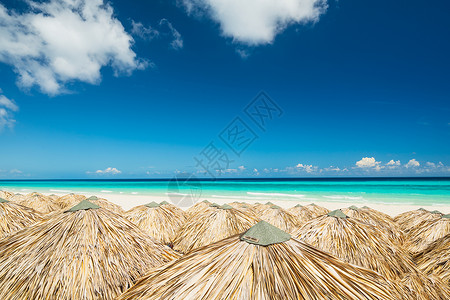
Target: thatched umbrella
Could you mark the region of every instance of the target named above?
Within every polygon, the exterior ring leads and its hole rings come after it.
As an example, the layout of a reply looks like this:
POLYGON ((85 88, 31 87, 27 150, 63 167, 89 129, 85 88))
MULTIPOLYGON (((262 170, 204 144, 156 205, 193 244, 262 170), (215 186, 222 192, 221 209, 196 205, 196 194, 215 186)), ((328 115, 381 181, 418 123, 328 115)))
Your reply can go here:
POLYGON ((198 213, 193 217, 187 220, 179 231, 174 241, 174 249, 182 253, 187 253, 194 249, 213 243, 246 230, 255 224, 259 221, 258 217, 250 211, 244 211, 236 209, 226 204, 218 208, 209 208, 198 213))
POLYGON ((430 244, 439 239, 445 236, 450 233, 450 214, 441 216, 438 220, 427 220, 422 222, 414 229, 410 231, 407 237, 407 241, 405 245, 410 252, 414 254, 422 251, 426 249, 430 244))
POLYGON ((53 201, 62 209, 67 209, 75 205, 81 201, 86 199, 86 196, 82 195, 74 194, 75 193, 70 193, 70 194, 63 196, 53 201))
POLYGON ((207 200, 203 200, 203 201, 197 203, 189 208, 185 211, 186 216, 188 219, 200 212, 201 212, 209 208, 211 204, 212 203, 207 200))
POLYGON ((7 191, 0 190, 0 198, 8 200, 14 196, 14 193, 7 191))
POLYGON ((429 275, 433 274, 441 278, 446 285, 450 286, 450 234, 447 235, 431 243, 426 249, 415 255, 414 259, 419 267, 425 274, 429 275))
POLYGON ((158 241, 164 244, 170 244, 174 241, 176 234, 185 221, 185 217, 173 212, 170 207, 153 202, 148 204, 135 207, 125 213, 125 217, 140 227, 140 228, 158 241))
POLYGON ((412 230, 416 229, 418 225, 425 221, 430 221, 439 219, 443 214, 438 211, 428 211, 422 208, 417 210, 404 213, 393 219, 402 231, 408 234, 412 230))
MULTIPOLYGON (((17 193, 15 194, 8 199, 7 200, 11 201, 16 202, 26 199, 26 195, 20 194, 21 193, 17 193)), ((5 197, 4 199, 6 199, 5 197)))
POLYGON ((98 198, 97 196, 92 196, 86 199, 87 200, 101 207, 109 210, 113 212, 121 215, 125 214, 125 210, 120 206, 107 200, 102 198, 98 198))
POLYGON ((407 273, 417 271, 412 260, 411 255, 392 242, 386 234, 370 225, 354 218, 349 217, 340 210, 336 210, 327 214, 316 218, 303 225, 293 236, 317 248, 327 252, 341 259, 346 262, 374 270, 390 280, 397 280, 407 273))
POLYGON ((383 219, 388 222, 392 223, 393 222, 395 223, 393 218, 389 215, 380 211, 373 209, 367 206, 364 206, 360 208, 361 210, 366 211, 376 216, 381 219, 383 219))
POLYGON ((25 196, 26 197, 21 197, 18 199, 14 197, 15 198, 11 198, 14 199, 16 203, 33 209, 38 212, 43 214, 47 214, 61 209, 60 208, 57 204, 55 204, 51 198, 43 195, 39 193, 32 193, 25 196))
POLYGON ((55 201, 60 198, 60 196, 53 194, 47 196, 53 201, 55 201))
POLYGON ((275 205, 271 202, 266 202, 265 204, 257 203, 255 203, 254 207, 253 205, 253 209, 256 214, 259 215, 265 211, 269 209, 271 209, 269 208, 275 205))
POLYGON ((37 222, 42 220, 42 216, 36 211, 32 209, 7 200, 0 197, 0 240, 12 234, 37 222))
POLYGON ((259 213, 259 217, 263 220, 281 229, 282 230, 290 233, 297 229, 300 225, 300 221, 293 215, 287 211, 276 205, 272 205, 267 209, 259 213))
POLYGON ((0 299, 105 299, 113 299, 133 284, 135 280, 151 268, 160 266, 179 256, 167 246, 157 243, 132 223, 123 217, 88 201, 83 201, 74 207, 44 222, 39 222, 0 241, 0 299))
POLYGON ((265 222, 261 221, 241 235, 236 235, 196 250, 164 267, 151 271, 117 300, 138 299, 156 300, 163 299, 207 300, 274 299, 324 299, 335 300, 352 299, 356 300, 381 299, 397 299, 395 292, 390 291, 390 285, 378 274, 369 270, 345 263, 334 257, 290 237, 287 233, 265 222))
POLYGON ((446 300, 450 299, 450 289, 448 285, 443 282, 440 278, 434 275, 426 276, 419 272, 404 275, 406 276, 397 282, 397 286, 400 286, 401 290, 402 298, 400 299, 415 300, 446 300))
POLYGON ((175 215, 179 218, 183 220, 186 218, 186 214, 184 210, 178 207, 177 206, 166 201, 162 201, 160 204, 160 205, 169 210, 175 215))
POLYGON ((381 215, 367 209, 362 208, 360 209, 354 206, 350 206, 352 207, 342 209, 342 212, 350 217, 354 218, 374 226, 385 232, 395 242, 400 245, 404 244, 405 239, 404 235, 394 222, 390 220, 385 218, 381 215))
POLYGON ((311 211, 307 208, 306 207, 299 204, 295 205, 295 206, 288 209, 286 210, 290 213, 296 217, 299 223, 303 224, 310 220, 311 220, 315 217, 311 211))
POLYGON ((317 217, 323 215, 324 215, 330 212, 328 209, 315 204, 316 203, 312 203, 304 207, 310 210, 313 216, 313 217, 317 217))

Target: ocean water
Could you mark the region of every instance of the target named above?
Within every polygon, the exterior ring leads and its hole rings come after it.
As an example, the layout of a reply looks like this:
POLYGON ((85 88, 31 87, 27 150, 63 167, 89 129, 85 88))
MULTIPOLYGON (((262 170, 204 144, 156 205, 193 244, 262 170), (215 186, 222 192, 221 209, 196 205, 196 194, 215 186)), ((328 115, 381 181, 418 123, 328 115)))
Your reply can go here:
POLYGON ((193 195, 197 198, 221 198, 253 200, 261 202, 275 200, 318 202, 351 202, 357 205, 361 205, 378 203, 383 204, 428 205, 450 205, 450 178, 343 178, 335 179, 316 178, 312 179, 231 179, 211 181, 203 180, 194 181, 172 180, 58 180, 0 181, 0 190, 6 190, 18 193, 28 193, 36 191, 43 193, 76 193, 97 195, 107 198, 107 194, 136 195, 162 196, 183 195, 193 195))

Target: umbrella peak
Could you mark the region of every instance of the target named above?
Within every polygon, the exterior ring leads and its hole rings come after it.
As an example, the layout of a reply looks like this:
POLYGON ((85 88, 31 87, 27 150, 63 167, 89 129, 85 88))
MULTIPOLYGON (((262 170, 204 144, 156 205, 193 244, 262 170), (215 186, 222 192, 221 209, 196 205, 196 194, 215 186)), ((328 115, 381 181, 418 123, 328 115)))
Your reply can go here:
POLYGON ((367 206, 363 206, 362 209, 369 209, 371 208, 367 206))
POLYGON ((298 204, 293 207, 304 207, 302 205, 298 204))
POLYGON ((222 205, 224 206, 219 207, 220 209, 227 210, 234 208, 233 207, 227 204, 222 205))
POLYGON ((265 205, 274 205, 274 204, 270 202, 266 202, 268 203, 265 203, 265 205))
POLYGON ((66 211, 64 212, 74 212, 82 210, 97 209, 98 209, 101 207, 89 201, 85 200, 84 200, 82 201, 73 207, 66 211))
POLYGON ((265 221, 260 221, 245 232, 241 235, 240 240, 252 244, 263 246, 267 246, 269 245, 282 243, 287 241, 291 239, 291 235, 284 231, 272 225, 265 221))
POLYGON ((210 203, 210 207, 214 207, 219 208, 220 206, 220 205, 216 203, 212 203, 211 205, 210 203))
POLYGON ((423 208, 420 208, 417 210, 422 211, 427 211, 427 210, 423 208))
POLYGON ((163 201, 159 204, 162 205, 166 205, 170 204, 170 203, 166 201, 163 201))
POLYGON ((100 199, 96 196, 92 196, 88 198, 85 200, 92 201, 98 200, 100 199))
POLYGON ((442 218, 449 219, 450 219, 450 214, 445 214, 447 215, 443 215, 442 218))
POLYGON ((353 210, 357 210, 360 209, 356 206, 353 205, 349 207, 349 209, 353 210))
POLYGON ((5 200, 7 199, 0 198, 0 203, 7 203, 11 201, 5 200))
POLYGON ((429 213, 436 214, 442 214, 440 211, 436 210, 432 211, 429 213))
POLYGON ((269 208, 272 209, 279 209, 282 207, 275 205, 273 205, 269 208))
POLYGON ((207 200, 203 200, 202 203, 210 204, 211 203, 207 200))
POLYGON ((348 216, 343 213, 340 209, 336 209, 338 210, 335 210, 327 214, 327 215, 332 217, 344 219, 344 218, 348 218, 348 216))
POLYGON ((308 204, 311 206, 318 206, 314 203, 310 203, 312 204, 308 204))
POLYGON ((149 208, 156 208, 160 206, 161 205, 157 203, 153 201, 149 203, 144 205, 145 206, 149 208))

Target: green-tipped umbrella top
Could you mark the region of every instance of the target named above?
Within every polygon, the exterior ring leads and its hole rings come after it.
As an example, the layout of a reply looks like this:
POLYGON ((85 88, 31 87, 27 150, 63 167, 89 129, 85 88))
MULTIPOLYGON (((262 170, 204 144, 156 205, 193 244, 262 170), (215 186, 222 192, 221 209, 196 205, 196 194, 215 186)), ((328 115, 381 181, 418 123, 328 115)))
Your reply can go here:
POLYGON ((7 203, 11 201, 5 200, 7 199, 0 198, 0 203, 7 203))
POLYGON ((436 210, 432 211, 429 213, 436 214, 442 214, 440 211, 436 210))
POLYGON ((98 209, 101 207, 89 201, 85 200, 83 200, 78 204, 66 211, 64 212, 74 212, 82 210, 97 209, 98 209))
POLYGON ((340 209, 338 209, 333 211, 332 211, 329 213, 327 215, 332 217, 344 219, 344 218, 348 218, 348 216, 343 213, 340 209))
POLYGON ((302 205, 298 204, 293 207, 304 207, 302 205))
POLYGON ((210 203, 210 207, 214 207, 219 208, 220 206, 220 205, 216 203, 212 203, 211 205, 210 203))
POLYGON ((163 201, 159 204, 162 205, 166 205, 170 204, 170 203, 166 201, 163 201))
POLYGON ((353 205, 349 207, 349 209, 354 210, 358 210, 359 208, 353 205))
POLYGON ((370 207, 366 206, 361 207, 364 209, 370 209, 370 207))
POLYGON ((92 196, 88 198, 85 200, 91 201, 95 201, 100 199, 96 196, 92 196))
POLYGON ((450 214, 445 214, 447 215, 443 215, 442 218, 450 219, 450 214))
POLYGON ((274 244, 282 243, 290 240, 291 236, 284 231, 272 225, 265 221, 261 221, 253 226, 241 235, 240 239, 248 243, 262 246, 266 246, 274 244))
POLYGON ((275 205, 273 205, 269 208, 272 209, 279 209, 282 207, 275 205))
POLYGON ((274 205, 274 204, 270 202, 266 202, 268 203, 265 203, 265 205, 274 205))
POLYGON ((224 210, 228 210, 233 208, 233 207, 227 204, 225 204, 219 207, 219 208, 224 210))
POLYGON ((209 204, 211 203, 207 200, 203 200, 202 202, 208 204, 209 204))
POLYGON ((143 205, 149 208, 155 208, 160 206, 160 204, 153 201, 154 202, 151 202, 147 204, 143 205))
POLYGON ((423 211, 427 211, 427 210, 423 208, 419 208, 418 210, 423 211))

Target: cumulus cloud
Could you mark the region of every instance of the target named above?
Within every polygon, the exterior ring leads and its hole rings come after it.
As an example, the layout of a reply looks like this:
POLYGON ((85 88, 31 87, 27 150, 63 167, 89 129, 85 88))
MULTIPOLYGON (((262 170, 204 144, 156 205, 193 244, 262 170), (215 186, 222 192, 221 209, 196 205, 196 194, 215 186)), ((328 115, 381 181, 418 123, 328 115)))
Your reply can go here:
POLYGON ((363 157, 362 159, 356 162, 356 166, 359 168, 367 169, 371 168, 375 168, 377 170, 381 169, 380 164, 382 162, 376 161, 377 160, 373 157, 363 157))
POLYGON ((158 29, 151 26, 145 26, 140 22, 136 22, 132 19, 132 34, 144 40, 150 41, 162 37, 167 37, 171 38, 170 47, 175 50, 179 50, 182 49, 184 44, 183 39, 181 35, 177 29, 173 25, 173 24, 166 19, 161 19, 158 25, 158 29))
POLYGON ((406 168, 419 167, 420 165, 420 163, 415 159, 411 159, 405 166, 406 168))
POLYGON ((303 170, 307 173, 312 173, 316 171, 317 171, 318 167, 317 166, 309 165, 305 165, 300 163, 296 165, 296 168, 299 170, 303 170))
POLYGON ((85 173, 89 174, 106 175, 114 175, 121 174, 122 172, 116 168, 110 167, 107 168, 103 170, 98 170, 94 172, 91 172, 89 171, 85 173))
POLYGON ((299 24, 318 21, 321 14, 325 12, 327 8, 327 0, 248 0, 244 1, 240 0, 181 0, 188 14, 206 14, 216 22, 219 23, 223 35, 231 38, 236 42, 252 46, 272 43, 276 35, 292 24, 299 24))
POLYGON ((105 66, 111 66, 116 74, 128 74, 137 69, 142 69, 146 67, 146 62, 139 60, 131 48, 133 41, 132 37, 127 33, 119 20, 115 18, 113 8, 102 0, 51 0, 43 3, 28 1, 30 8, 23 13, 9 10, 0 3, 0 61, 12 66, 18 77, 17 81, 20 87, 29 88, 35 86, 39 87, 41 91, 50 95, 54 95, 65 91, 65 84, 70 81, 79 81, 97 85, 101 79, 100 69, 105 66))
POLYGON ((2 90, 0 88, 0 132, 4 130, 6 128, 13 128, 15 124, 14 113, 18 111, 19 109, 15 102, 12 100, 1 94, 2 90))

